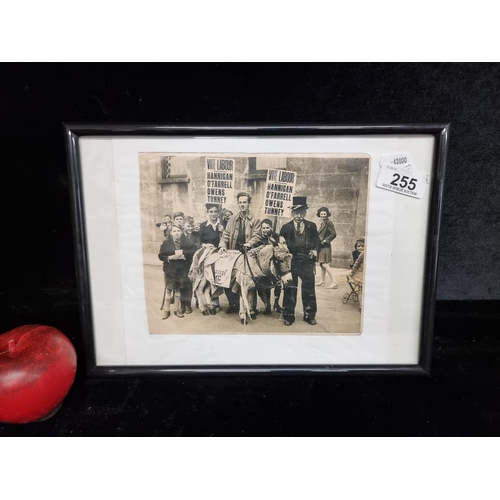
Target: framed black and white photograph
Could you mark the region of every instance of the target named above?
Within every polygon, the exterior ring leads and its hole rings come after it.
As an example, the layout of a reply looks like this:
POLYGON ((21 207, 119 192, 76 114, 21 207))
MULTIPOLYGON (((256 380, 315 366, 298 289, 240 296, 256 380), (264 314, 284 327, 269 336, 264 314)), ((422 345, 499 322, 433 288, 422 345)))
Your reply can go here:
POLYGON ((440 219, 448 130, 447 124, 359 126, 235 126, 103 125, 67 124, 65 128, 72 188, 81 312, 87 355, 87 372, 93 375, 205 372, 210 373, 429 373, 440 219))

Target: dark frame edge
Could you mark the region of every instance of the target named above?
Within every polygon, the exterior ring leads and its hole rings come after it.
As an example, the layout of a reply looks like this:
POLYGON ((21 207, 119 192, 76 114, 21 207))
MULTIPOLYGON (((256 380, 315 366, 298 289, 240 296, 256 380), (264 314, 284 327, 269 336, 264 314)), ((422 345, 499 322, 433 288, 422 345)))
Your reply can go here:
POLYGON ((302 376, 349 375, 377 376, 386 375, 415 375, 424 376, 429 374, 419 365, 295 365, 263 365, 259 366, 249 365, 222 365, 206 366, 194 365, 176 366, 133 365, 129 366, 96 366, 89 375, 93 378, 120 376, 125 377, 150 376, 187 376, 191 375, 224 376, 289 376, 293 375, 302 376))
POLYGON ((412 134, 427 133, 435 136, 450 124, 445 123, 369 124, 352 124, 348 123, 339 125, 321 124, 306 124, 302 125, 290 124, 256 125, 251 123, 225 124, 198 124, 194 123, 182 125, 172 124, 138 123, 134 124, 126 123, 92 123, 70 122, 63 125, 77 137, 84 135, 106 136, 114 134, 118 134, 126 136, 139 134, 145 136, 160 134, 178 134, 185 135, 190 132, 211 135, 221 135, 221 133, 242 134, 262 131, 265 135, 281 133, 289 135, 295 132, 305 135, 312 135, 316 133, 328 133, 348 135, 412 134))
POLYGON ((348 375, 430 375, 432 355, 432 339, 436 294, 438 250, 445 171, 450 123, 374 124, 352 124, 332 125, 310 124, 299 125, 211 124, 168 125, 150 124, 131 124, 63 123, 67 153, 73 226, 79 298, 79 311, 83 330, 86 374, 92 377, 122 376, 195 375, 225 376, 230 375, 309 375, 341 374, 348 375), (190 132, 218 136, 224 133, 242 135, 258 131, 267 136, 288 135, 295 133, 305 135, 323 134, 340 135, 374 135, 395 134, 406 135, 427 134, 435 136, 433 184, 431 194, 424 282, 424 297, 421 318, 421 334, 419 350, 419 360, 417 365, 324 365, 316 366, 302 365, 284 366, 278 365, 158 366, 153 365, 141 366, 97 366, 93 330, 90 283, 87 251, 80 155, 78 140, 81 136, 138 135, 186 135, 190 132))
POLYGON ((79 137, 67 124, 63 123, 68 167, 70 191, 70 201, 73 225, 73 241, 76 255, 75 264, 75 270, 77 278, 80 322, 82 326, 83 340, 85 355, 85 372, 89 376, 96 366, 95 344, 93 334, 93 322, 91 308, 84 305, 91 304, 90 280, 88 262, 88 256, 86 242, 86 228, 84 214, 83 186, 81 176, 80 148, 78 142, 79 137))
POLYGON ((436 296, 438 265, 438 256, 443 200, 445 173, 449 138, 450 122, 443 125, 435 137, 437 142, 434 149, 434 170, 428 226, 429 227, 426 254, 426 261, 423 296, 424 298, 421 319, 422 323, 419 359, 419 365, 427 375, 431 376, 432 351, 436 296))

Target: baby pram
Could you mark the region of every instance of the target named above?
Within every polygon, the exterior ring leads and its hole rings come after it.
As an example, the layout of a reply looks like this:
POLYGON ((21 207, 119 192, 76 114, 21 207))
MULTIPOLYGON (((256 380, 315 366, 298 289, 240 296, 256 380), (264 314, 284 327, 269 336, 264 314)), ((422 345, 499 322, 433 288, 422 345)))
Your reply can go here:
POLYGON ((359 302, 359 297, 362 291, 362 286, 360 283, 353 281, 351 277, 347 274, 347 282, 351 290, 350 292, 346 292, 343 296, 342 301, 345 305, 351 298, 353 302, 359 302))

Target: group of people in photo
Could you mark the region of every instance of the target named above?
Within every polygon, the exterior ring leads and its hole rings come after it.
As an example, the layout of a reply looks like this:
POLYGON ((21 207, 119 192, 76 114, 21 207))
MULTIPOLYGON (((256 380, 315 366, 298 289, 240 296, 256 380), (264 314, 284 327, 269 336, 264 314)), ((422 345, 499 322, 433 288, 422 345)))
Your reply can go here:
MULTIPOLYGON (((302 319, 310 325, 316 325, 317 306, 316 287, 338 288, 336 277, 330 265, 332 259, 331 242, 337 237, 330 210, 326 207, 321 207, 316 211, 319 225, 305 218, 309 208, 306 197, 294 196, 290 209, 292 218, 277 231, 273 230, 273 222, 267 218, 262 219, 251 212, 252 197, 246 192, 237 193, 238 212, 234 213, 215 203, 206 203, 206 220, 200 223, 192 217, 181 212, 165 215, 165 220, 157 224, 164 236, 158 256, 163 263, 165 288, 162 306, 164 310, 163 320, 171 316, 171 304, 175 304, 173 314, 180 318, 193 312, 193 289, 189 272, 197 249, 213 246, 221 255, 232 249, 243 253, 258 246, 285 244, 291 254, 291 283, 282 289, 279 283, 274 289, 274 310, 281 313, 285 327, 292 325, 295 320, 299 279, 301 283, 302 319), (315 283, 316 262, 320 270, 320 281, 315 283), (283 306, 279 305, 280 293, 283 293, 283 306)), ((349 272, 350 278, 361 285, 364 259, 364 238, 355 242, 355 250, 352 254, 353 261, 349 272)), ((240 296, 228 287, 224 290, 228 303, 227 314, 240 311, 240 296)), ((214 314, 221 311, 219 297, 215 295, 212 299, 214 314)), ((257 294, 254 294, 254 310, 257 310, 257 294)), ((268 308, 265 313, 271 313, 268 308)))

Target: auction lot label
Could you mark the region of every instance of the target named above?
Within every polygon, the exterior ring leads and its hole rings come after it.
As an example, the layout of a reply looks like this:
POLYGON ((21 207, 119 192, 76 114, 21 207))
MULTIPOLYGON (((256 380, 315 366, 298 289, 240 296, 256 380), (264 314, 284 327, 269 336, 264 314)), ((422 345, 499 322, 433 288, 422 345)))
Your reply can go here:
POLYGON ((384 155, 380 161, 381 170, 376 183, 376 187, 419 199, 423 197, 428 181, 428 175, 415 169, 411 163, 411 159, 408 154, 384 155))

